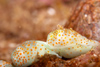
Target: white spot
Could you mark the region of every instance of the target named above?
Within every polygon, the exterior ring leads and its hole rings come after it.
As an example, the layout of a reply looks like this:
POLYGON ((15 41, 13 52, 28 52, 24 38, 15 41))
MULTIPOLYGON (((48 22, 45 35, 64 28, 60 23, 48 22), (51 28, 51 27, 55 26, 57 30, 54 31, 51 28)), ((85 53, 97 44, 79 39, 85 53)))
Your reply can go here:
POLYGON ((50 7, 47 11, 48 14, 52 16, 53 15, 56 13, 55 9, 51 8, 50 7))
POLYGON ((92 54, 96 57, 98 56, 96 54, 92 54))
POLYGON ((10 48, 14 48, 17 47, 15 43, 10 43, 9 46, 10 48))
POLYGON ((83 15, 86 17, 87 17, 87 14, 83 15))

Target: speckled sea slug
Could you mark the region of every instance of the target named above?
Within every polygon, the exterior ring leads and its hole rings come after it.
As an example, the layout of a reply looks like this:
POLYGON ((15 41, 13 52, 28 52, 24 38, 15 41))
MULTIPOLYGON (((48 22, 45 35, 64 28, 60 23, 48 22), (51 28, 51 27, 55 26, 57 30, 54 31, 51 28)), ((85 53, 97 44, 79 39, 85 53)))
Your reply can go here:
POLYGON ((65 57, 66 58, 72 58, 78 56, 87 52, 88 51, 89 51, 94 48, 98 46, 99 42, 98 42, 94 40, 90 40, 83 36, 71 29, 65 29, 61 28, 59 29, 54 31, 50 33, 49 34, 47 38, 47 43, 52 47, 50 49, 55 52, 61 56, 65 57))
POLYGON ((46 44, 48 43, 41 41, 29 40, 31 41, 27 41, 23 43, 18 47, 14 50, 11 56, 12 61, 14 65, 18 67, 29 66, 30 65, 34 62, 38 61, 38 55, 40 57, 47 53, 47 54, 51 54, 56 55, 59 57, 61 57, 57 55, 59 54, 57 54, 53 51, 49 50, 51 49, 46 49, 49 48, 49 45, 46 44))
POLYGON ((11 63, 1 60, 0 61, 0 67, 13 67, 11 64, 11 63))
POLYGON ((62 57, 68 58, 72 58, 78 56, 87 52, 91 50, 92 49, 96 48, 98 45, 100 43, 94 40, 90 40, 83 36, 82 36, 73 30, 71 29, 67 29, 61 28, 59 29, 54 31, 48 34, 47 41, 48 42, 38 41, 33 40, 27 41, 23 43, 18 47, 14 50, 11 56, 12 61, 15 66, 19 67, 23 67, 31 65, 32 63, 38 61, 38 57, 42 57, 45 54, 52 54, 57 56, 61 58, 62 57))

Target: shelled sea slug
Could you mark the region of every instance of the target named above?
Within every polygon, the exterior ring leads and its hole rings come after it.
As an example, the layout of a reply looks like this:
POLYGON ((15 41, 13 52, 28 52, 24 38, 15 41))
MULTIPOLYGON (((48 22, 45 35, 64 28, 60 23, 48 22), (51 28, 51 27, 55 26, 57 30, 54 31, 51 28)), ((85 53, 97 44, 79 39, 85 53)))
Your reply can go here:
POLYGON ((56 55, 59 57, 61 57, 53 51, 49 50, 51 49, 46 49, 49 48, 49 45, 46 44, 48 43, 41 41, 29 40, 31 41, 27 41, 23 43, 18 47, 14 50, 11 56, 12 61, 14 65, 20 67, 24 66, 28 66, 32 64, 34 62, 38 61, 38 56, 42 57, 43 55, 47 53, 47 54, 51 54, 56 55))
POLYGON ((57 30, 56 30, 48 34, 47 41, 47 43, 52 47, 50 49, 52 50, 61 56, 65 57, 66 58, 72 58, 78 56, 87 52, 94 48, 96 48, 99 44, 100 43, 94 40, 90 40, 85 37, 81 35, 75 31, 71 29, 66 29, 62 28, 57 30))
POLYGON ((43 54, 52 54, 58 56, 59 58, 63 57, 68 58, 72 58, 78 56, 87 52, 95 48, 99 45, 99 42, 98 42, 94 40, 90 40, 83 36, 71 29, 67 29, 62 28, 58 29, 48 34, 47 40, 46 42, 40 41, 30 40, 23 43, 18 47, 14 50, 11 56, 12 61, 15 66, 18 67, 23 67, 31 65, 32 63, 37 61, 39 60, 38 57, 41 57, 45 55, 43 54))

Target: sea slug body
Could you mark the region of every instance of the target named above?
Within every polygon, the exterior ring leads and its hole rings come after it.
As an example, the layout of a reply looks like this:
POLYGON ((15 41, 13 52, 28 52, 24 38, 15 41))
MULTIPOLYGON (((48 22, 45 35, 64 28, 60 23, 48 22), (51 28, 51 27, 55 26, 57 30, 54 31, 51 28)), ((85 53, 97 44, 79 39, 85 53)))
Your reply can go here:
POLYGON ((98 42, 94 40, 90 40, 83 36, 71 29, 65 29, 61 28, 63 29, 59 29, 52 32, 48 34, 47 40, 46 42, 33 40, 30 40, 23 43, 18 47, 14 50, 11 56, 12 61, 15 66, 19 67, 23 67, 31 65, 32 63, 37 61, 39 60, 38 57, 41 57, 45 55, 43 54, 51 54, 55 55, 60 58, 63 57, 68 58, 72 58, 78 56, 87 52, 95 48, 99 45, 99 42, 98 42))
POLYGON ((61 56, 65 57, 66 58, 72 58, 78 56, 87 52, 91 50, 92 48, 96 48, 98 45, 100 43, 94 40, 90 40, 83 36, 71 29, 60 29, 56 30, 48 34, 47 41, 47 43, 51 46, 53 47, 50 49, 54 51, 61 56))
POLYGON ((46 49, 50 46, 46 44, 46 42, 41 41, 29 40, 31 41, 27 41, 23 43, 18 47, 14 50, 11 56, 12 61, 14 65, 19 67, 28 66, 32 64, 34 62, 38 61, 37 57, 40 56, 41 58, 44 54, 48 53, 46 54, 53 54, 58 56, 59 55, 55 53, 55 52, 48 49, 46 49))

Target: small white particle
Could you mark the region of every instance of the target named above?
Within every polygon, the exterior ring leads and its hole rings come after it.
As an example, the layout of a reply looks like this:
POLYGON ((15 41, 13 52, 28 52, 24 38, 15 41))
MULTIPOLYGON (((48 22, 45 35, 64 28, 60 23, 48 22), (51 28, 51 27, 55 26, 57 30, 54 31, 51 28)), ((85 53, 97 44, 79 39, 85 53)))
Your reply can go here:
POLYGON ((92 54, 96 57, 98 56, 96 54, 92 54))
POLYGON ((48 14, 52 16, 53 15, 56 13, 55 9, 51 8, 50 7, 47 11, 48 14))
POLYGON ((87 17, 87 14, 83 15, 86 17, 87 17))
POLYGON ((10 48, 14 48, 17 47, 15 43, 10 43, 9 46, 10 48))

